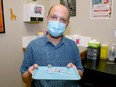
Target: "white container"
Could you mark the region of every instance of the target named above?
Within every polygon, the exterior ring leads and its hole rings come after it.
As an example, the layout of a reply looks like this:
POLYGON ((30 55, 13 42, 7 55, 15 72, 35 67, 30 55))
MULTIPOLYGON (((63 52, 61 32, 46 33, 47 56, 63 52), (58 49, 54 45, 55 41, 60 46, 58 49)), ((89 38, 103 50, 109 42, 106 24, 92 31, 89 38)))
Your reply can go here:
POLYGON ((44 6, 43 5, 39 5, 35 3, 28 3, 24 5, 24 22, 32 22, 43 21, 44 13, 44 6))

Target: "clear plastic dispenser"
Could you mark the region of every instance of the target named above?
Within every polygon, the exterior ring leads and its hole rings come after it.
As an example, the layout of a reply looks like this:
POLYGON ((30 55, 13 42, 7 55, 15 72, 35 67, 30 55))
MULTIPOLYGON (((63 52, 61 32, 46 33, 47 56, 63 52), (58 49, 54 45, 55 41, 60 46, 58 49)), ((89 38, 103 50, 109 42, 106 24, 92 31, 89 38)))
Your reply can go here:
POLYGON ((109 52, 109 61, 114 62, 114 60, 116 56, 116 51, 115 46, 116 44, 112 44, 111 49, 109 52))

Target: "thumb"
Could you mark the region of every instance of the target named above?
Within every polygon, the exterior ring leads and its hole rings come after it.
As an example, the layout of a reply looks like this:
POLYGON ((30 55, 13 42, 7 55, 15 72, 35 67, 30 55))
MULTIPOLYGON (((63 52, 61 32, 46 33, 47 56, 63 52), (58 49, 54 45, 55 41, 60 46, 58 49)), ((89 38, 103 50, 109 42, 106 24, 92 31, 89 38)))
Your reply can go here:
POLYGON ((39 67, 37 66, 39 65, 35 64, 31 66, 28 70, 29 73, 32 74, 34 70, 35 69, 39 67))
POLYGON ((35 64, 33 65, 34 69, 38 68, 38 66, 39 65, 35 64))
POLYGON ((68 68, 73 67, 71 68, 76 68, 76 67, 73 63, 69 63, 67 66, 68 68))

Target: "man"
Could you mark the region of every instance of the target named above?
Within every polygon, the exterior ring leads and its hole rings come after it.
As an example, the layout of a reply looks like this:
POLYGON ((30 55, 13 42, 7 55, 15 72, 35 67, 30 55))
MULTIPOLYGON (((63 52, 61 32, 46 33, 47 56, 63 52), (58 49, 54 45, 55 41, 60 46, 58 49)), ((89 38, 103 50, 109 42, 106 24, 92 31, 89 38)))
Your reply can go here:
MULTIPOLYGON (((64 37, 63 34, 65 30, 67 25, 68 25, 70 16, 69 14, 69 10, 64 6, 59 4, 52 6, 49 11, 48 14, 47 21, 48 19, 48 30, 47 34, 43 37, 36 39, 29 43, 28 47, 27 48, 25 53, 24 58, 22 65, 20 69, 22 76, 23 81, 26 83, 30 83, 29 85, 31 84, 31 87, 75 87, 79 87, 78 83, 77 81, 59 80, 33 80, 32 78, 32 74, 34 69, 40 66, 46 66, 49 64, 51 64, 53 66, 64 66, 76 68, 80 75, 81 77, 83 74, 83 68, 81 63, 79 50, 77 46, 74 41, 71 40, 64 37)), ((27 85, 27 87, 30 87, 30 86, 27 85)))

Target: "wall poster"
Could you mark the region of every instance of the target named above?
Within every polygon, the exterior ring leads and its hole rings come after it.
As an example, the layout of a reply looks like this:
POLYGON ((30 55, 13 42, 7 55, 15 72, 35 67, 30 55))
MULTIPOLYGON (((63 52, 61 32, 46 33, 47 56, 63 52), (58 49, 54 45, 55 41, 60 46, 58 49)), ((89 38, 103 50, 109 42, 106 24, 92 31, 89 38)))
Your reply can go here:
POLYGON ((76 16, 76 0, 60 0, 60 3, 64 5, 69 8, 70 12, 70 16, 76 16))
POLYGON ((91 0, 91 7, 90 11, 91 9, 90 15, 91 17, 89 18, 94 19, 111 19, 112 17, 113 4, 113 0, 91 0))
POLYGON ((5 33, 5 29, 4 18, 4 17, 3 4, 3 0, 0 0, 0 33, 5 33))

